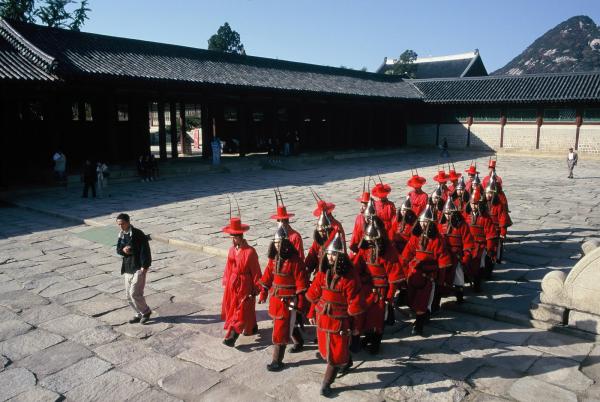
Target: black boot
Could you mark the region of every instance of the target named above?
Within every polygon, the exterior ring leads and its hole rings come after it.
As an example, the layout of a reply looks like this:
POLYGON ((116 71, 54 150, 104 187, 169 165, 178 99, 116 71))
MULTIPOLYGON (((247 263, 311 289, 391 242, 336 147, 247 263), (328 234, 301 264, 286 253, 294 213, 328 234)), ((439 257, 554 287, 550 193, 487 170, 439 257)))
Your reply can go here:
POLYGON ((273 355, 271 363, 267 365, 267 370, 272 372, 281 371, 284 367, 283 359, 285 352, 285 345, 274 345, 273 355))
POLYGON ((371 338, 372 342, 369 346, 368 350, 370 354, 375 355, 379 353, 380 346, 383 334, 373 333, 371 338))
POLYGON ((322 396, 328 397, 332 395, 332 390, 331 385, 334 381, 339 369, 333 366, 328 364, 326 370, 320 392, 322 396))
POLYGON ((340 376, 346 375, 350 370, 353 365, 353 360, 351 354, 349 357, 349 360, 347 364, 341 368, 339 372, 340 376))
POLYGON ((416 335, 423 336, 423 328, 425 316, 424 314, 419 314, 421 315, 417 315, 414 324, 412 331, 412 335, 416 335))
POLYGON ((386 303, 387 313, 387 319, 386 317, 385 325, 392 326, 395 324, 395 309, 393 303, 386 303))
POLYGON ((464 302, 464 298, 463 287, 461 286, 456 286, 455 292, 456 298, 458 304, 462 304, 464 302))
POLYGON ((482 281, 480 277, 477 277, 474 282, 473 291, 476 293, 480 293, 482 292, 481 285, 481 281, 482 281))
POLYGON ((431 307, 431 313, 435 313, 439 311, 440 309, 441 299, 441 295, 437 292, 436 292, 433 299, 431 307))
POLYGON ((235 343, 239 336, 239 334, 233 329, 231 329, 231 333, 229 337, 224 339, 223 342, 225 345, 230 347, 234 347, 235 343))
POLYGON ((303 351, 304 341, 301 332, 296 326, 293 330, 292 335, 293 346, 290 349, 290 353, 299 353, 299 352, 303 351))
POLYGON ((361 342, 360 335, 353 335, 351 338, 350 351, 353 353, 357 353, 360 351, 361 347, 361 342))

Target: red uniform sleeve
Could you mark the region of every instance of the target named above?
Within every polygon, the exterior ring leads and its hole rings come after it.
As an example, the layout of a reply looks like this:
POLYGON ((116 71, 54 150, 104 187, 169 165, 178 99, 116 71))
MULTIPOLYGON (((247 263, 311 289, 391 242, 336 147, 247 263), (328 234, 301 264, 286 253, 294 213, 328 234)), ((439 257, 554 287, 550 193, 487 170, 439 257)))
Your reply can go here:
POLYGON ((306 293, 306 298, 310 303, 316 304, 319 300, 321 296, 322 291, 323 277, 324 274, 322 272, 318 272, 313 281, 311 285, 306 293))
POLYGON ((314 242, 309 250, 305 260, 305 267, 309 276, 313 272, 318 269, 319 260, 318 253, 319 248, 318 243, 314 242))
POLYGON ((463 259, 462 263, 466 265, 471 258, 474 248, 474 240, 469 228, 468 224, 464 223, 461 227, 461 234, 463 249, 463 259))
POLYGON ((360 284, 353 276, 347 275, 346 279, 343 291, 344 291, 346 298, 348 306, 348 314, 352 316, 356 316, 361 314, 365 311, 364 302, 362 299, 360 291, 360 284))
POLYGON ((404 274, 400 263, 399 256, 396 250, 395 250, 390 243, 386 252, 386 260, 387 258, 386 266, 386 270, 388 277, 388 282, 391 284, 400 283, 404 278, 404 274))
POLYGON ((231 273, 231 268, 232 270, 231 264, 235 262, 235 257, 233 249, 235 248, 231 247, 229 251, 226 264, 224 270, 224 272, 222 280, 222 286, 226 288, 227 287, 229 278, 231 273))
POLYGON ((499 209, 498 207, 498 222, 501 236, 506 236, 509 219, 508 215, 504 207, 502 206, 501 205, 499 209))
POLYGON ((296 288, 296 294, 302 293, 306 291, 308 287, 308 279, 306 273, 306 271, 303 260, 298 259, 294 264, 295 265, 294 269, 294 273, 296 288))
POLYGON ((493 222, 490 217, 484 217, 484 232, 486 236, 486 246, 488 255, 495 255, 496 251, 497 237, 496 230, 493 222))
POLYGON ((273 273, 274 261, 271 259, 269 259, 259 283, 262 287, 264 287, 268 289, 272 286, 272 283, 274 278, 273 273))
POLYGON ((252 282, 255 288, 255 294, 259 293, 261 289, 259 282, 261 278, 261 268, 260 268, 258 256, 254 248, 252 248, 247 261, 247 268, 249 271, 252 278, 252 282))
POLYGON ((363 218, 362 214, 358 214, 355 220, 355 222, 349 248, 356 253, 358 250, 358 245, 362 239, 363 233, 364 218, 363 218))
POLYGON ((437 260, 438 266, 440 269, 444 269, 452 265, 452 259, 445 242, 440 235, 435 248, 435 256, 437 260))

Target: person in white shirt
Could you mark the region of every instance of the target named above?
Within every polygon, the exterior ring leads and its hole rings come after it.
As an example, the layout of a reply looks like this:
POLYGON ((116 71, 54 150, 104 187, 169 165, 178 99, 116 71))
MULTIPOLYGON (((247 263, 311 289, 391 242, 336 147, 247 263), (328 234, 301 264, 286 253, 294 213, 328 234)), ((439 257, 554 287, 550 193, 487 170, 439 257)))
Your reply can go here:
POLYGON ((577 165, 578 157, 577 153, 575 152, 573 148, 569 148, 569 152, 567 158, 567 164, 569 172, 568 178, 574 179, 573 178, 573 170, 576 165, 577 165))
POLYGON ((98 162, 96 167, 97 179, 97 185, 101 198, 106 194, 110 197, 110 192, 109 194, 107 190, 109 173, 107 164, 103 162, 98 162))
POLYGON ((53 156, 54 166, 54 170, 57 181, 63 181, 67 179, 65 174, 66 170, 66 166, 67 160, 65 155, 58 149, 53 156))

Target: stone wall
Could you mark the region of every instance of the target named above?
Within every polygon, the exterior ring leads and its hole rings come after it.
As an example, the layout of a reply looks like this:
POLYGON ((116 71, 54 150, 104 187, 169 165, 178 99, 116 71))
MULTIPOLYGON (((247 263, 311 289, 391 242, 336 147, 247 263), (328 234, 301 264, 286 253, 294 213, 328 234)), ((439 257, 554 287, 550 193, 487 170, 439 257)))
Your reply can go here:
POLYGON ((468 126, 465 124, 440 124, 439 138, 439 142, 441 145, 446 137, 449 148, 460 149, 466 147, 467 141, 467 134, 468 126))
POLYGON ((530 150, 535 149, 536 145, 537 131, 537 126, 534 124, 507 124, 504 128, 504 136, 503 147, 507 149, 517 149, 530 150))
POLYGON ((539 149, 549 151, 560 151, 567 152, 568 148, 575 146, 576 132, 576 125, 570 124, 571 125, 563 124, 553 124, 551 125, 542 125, 540 128, 540 138, 539 149))
POLYGON ((589 153, 600 154, 600 125, 589 125, 583 124, 580 128, 579 140, 578 149, 580 153, 589 153))
POLYGON ((425 146, 423 145, 435 146, 436 142, 436 124, 409 124, 407 127, 407 145, 418 146, 425 146))
POLYGON ((500 148, 501 126, 500 124, 478 124, 474 123, 471 127, 471 132, 470 147, 476 149, 495 150, 500 148))

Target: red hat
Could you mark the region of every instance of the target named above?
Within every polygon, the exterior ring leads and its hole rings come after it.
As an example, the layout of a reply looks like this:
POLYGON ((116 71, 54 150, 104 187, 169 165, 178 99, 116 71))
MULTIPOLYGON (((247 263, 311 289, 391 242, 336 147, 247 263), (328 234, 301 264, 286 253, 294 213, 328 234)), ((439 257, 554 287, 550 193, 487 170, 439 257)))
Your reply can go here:
POLYGON ((426 183, 426 179, 425 178, 418 175, 418 173, 416 173, 412 175, 412 176, 407 182, 407 186, 415 188, 420 188, 426 183))
POLYGON ((445 184, 448 180, 448 177, 443 169, 442 170, 438 170, 438 174, 435 176, 434 176, 433 180, 441 184, 445 184))
POLYGON ((463 175, 459 173, 457 174, 454 168, 453 168, 449 170, 449 174, 448 177, 450 181, 454 181, 460 179, 460 177, 463 175))
POLYGON ((389 193, 391 192, 391 188, 388 184, 378 183, 372 188, 371 193, 372 195, 377 197, 380 198, 386 198, 389 193))
POLYGON ((488 168, 493 169, 497 168, 496 167, 496 160, 490 159, 488 166, 488 168))
POLYGON ((288 213, 285 206, 277 206, 277 212, 276 214, 271 216, 271 219, 279 220, 288 219, 296 215, 292 213, 288 213))
POLYGON ((232 217, 228 226, 226 226, 221 230, 224 232, 233 235, 237 235, 242 234, 250 229, 249 225, 242 224, 241 222, 241 218, 237 217, 232 217))
POLYGON ((364 203, 368 203, 370 199, 370 193, 365 191, 365 192, 362 193, 361 197, 355 199, 359 202, 364 203))
POLYGON ((476 165, 472 164, 471 164, 467 170, 465 170, 466 173, 470 175, 475 175, 479 173, 477 170, 476 165))
POLYGON ((316 209, 312 212, 315 217, 319 217, 322 211, 324 210, 328 214, 332 212, 335 208, 335 204, 323 201, 324 200, 318 200, 317 205, 316 209))

